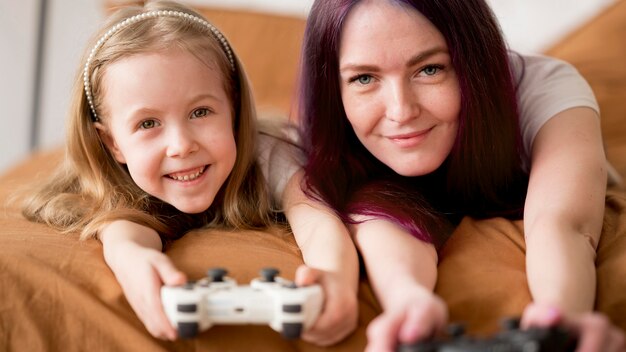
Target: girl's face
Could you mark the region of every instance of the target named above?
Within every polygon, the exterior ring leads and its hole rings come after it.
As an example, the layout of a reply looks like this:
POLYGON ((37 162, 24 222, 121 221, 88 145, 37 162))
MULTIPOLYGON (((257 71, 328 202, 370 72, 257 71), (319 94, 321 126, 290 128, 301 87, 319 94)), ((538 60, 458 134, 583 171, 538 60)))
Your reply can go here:
POLYGON ((456 138, 460 105, 460 90, 445 40, 440 32, 420 13, 406 6, 378 0, 364 0, 353 8, 345 21, 341 37, 339 57, 341 94, 346 115, 361 143, 378 159, 400 175, 409 176, 425 175, 437 169, 449 155, 456 138))
POLYGON ((130 175, 136 184, 147 193, 168 203, 185 213, 197 213, 205 211, 212 203, 218 191, 232 170, 236 159, 236 148, 233 131, 233 120, 230 100, 223 87, 222 76, 216 67, 208 67, 190 53, 180 50, 170 50, 162 52, 139 54, 125 58, 113 63, 106 68, 102 84, 104 89, 103 103, 106 126, 98 125, 100 135, 117 161, 127 165, 130 175))

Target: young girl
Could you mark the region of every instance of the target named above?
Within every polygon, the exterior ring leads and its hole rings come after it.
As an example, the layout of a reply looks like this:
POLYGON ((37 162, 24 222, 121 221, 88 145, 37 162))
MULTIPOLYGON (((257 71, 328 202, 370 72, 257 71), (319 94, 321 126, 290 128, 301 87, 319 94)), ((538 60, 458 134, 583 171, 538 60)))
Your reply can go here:
POLYGON ((524 218, 528 282, 534 301, 523 314, 523 326, 562 323, 580 334, 580 350, 624 350, 624 335, 599 314, 592 313, 595 294, 595 252, 602 225, 607 173, 596 103, 583 81, 568 79, 567 70, 554 70, 551 81, 543 83, 523 68, 531 66, 536 59, 522 59, 521 70, 518 56, 508 54, 497 24, 487 4, 481 0, 447 1, 371 0, 316 0, 310 13, 304 38, 301 90, 302 143, 307 154, 304 179, 306 193, 328 205, 351 224, 371 282, 386 312, 369 326, 369 346, 373 351, 392 350, 397 342, 411 342, 442 329, 447 319, 446 306, 432 293, 437 276, 437 246, 446 241, 448 224, 458 222, 463 216, 524 218), (522 114, 518 122, 518 97, 522 114), (535 87, 523 86, 530 80, 535 87))
MULTIPOLYGON (((105 260, 116 276, 129 302, 150 333, 159 338, 176 339, 176 332, 164 315, 159 295, 161 284, 174 285, 185 283, 186 278, 161 251, 165 242, 175 240, 191 229, 206 226, 242 229, 264 229, 274 220, 264 176, 255 159, 257 154, 256 116, 249 84, 241 65, 226 39, 216 28, 199 15, 186 7, 171 2, 151 2, 143 8, 129 7, 116 12, 94 39, 89 55, 83 59, 67 128, 67 159, 61 170, 26 202, 23 212, 28 219, 46 223, 67 232, 79 232, 82 238, 96 237, 102 241, 105 260)), ((303 339, 322 345, 331 344, 344 337, 357 326, 356 292, 358 268, 356 252, 344 226, 337 220, 319 227, 334 236, 322 235, 311 238, 306 221, 295 222, 293 228, 307 265, 296 272, 296 283, 303 285, 319 281, 324 288, 326 301, 323 313, 314 326, 303 334, 303 339)))

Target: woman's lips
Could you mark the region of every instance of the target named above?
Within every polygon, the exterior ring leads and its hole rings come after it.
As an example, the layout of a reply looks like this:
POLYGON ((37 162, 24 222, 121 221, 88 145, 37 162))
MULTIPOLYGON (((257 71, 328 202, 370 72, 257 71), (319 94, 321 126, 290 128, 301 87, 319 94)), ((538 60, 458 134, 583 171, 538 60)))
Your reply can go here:
POLYGON ((393 142, 401 147, 405 148, 412 147, 418 144, 424 140, 432 130, 435 127, 432 127, 427 129, 414 132, 387 136, 387 138, 393 142))

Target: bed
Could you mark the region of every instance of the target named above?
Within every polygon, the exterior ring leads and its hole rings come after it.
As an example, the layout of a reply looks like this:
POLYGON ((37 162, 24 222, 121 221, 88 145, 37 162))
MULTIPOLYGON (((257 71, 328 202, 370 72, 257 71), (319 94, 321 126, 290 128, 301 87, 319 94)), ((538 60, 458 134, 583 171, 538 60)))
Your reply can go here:
MULTIPOLYGON (((266 325, 232 326, 215 326, 193 339, 165 342, 152 338, 132 311, 113 275, 104 262, 101 244, 95 240, 79 241, 77 234, 63 235, 43 225, 29 222, 22 217, 12 195, 16 189, 33 185, 47 175, 63 157, 62 149, 36 151, 0 176, 0 201, 4 205, 0 214, 0 350, 12 351, 73 350, 184 351, 360 351, 365 347, 365 327, 381 310, 366 280, 360 282, 358 328, 346 340, 330 348, 321 348, 299 340, 286 340, 266 325)), ((451 321, 465 323, 469 334, 488 334, 498 331, 501 318, 519 315, 530 299, 524 268, 523 222, 498 218, 480 221, 465 217, 441 252, 436 292, 449 304, 451 321)), ((602 110, 602 124, 608 158, 620 174, 626 174, 626 68, 621 62, 626 55, 626 26, 626 1, 621 0, 546 53, 572 62, 589 81, 595 91, 602 110)), ((226 34, 248 69, 262 114, 290 115, 300 44, 304 27, 303 19, 231 10, 200 9, 226 34)), ((178 267, 193 279, 201 278, 209 267, 225 267, 240 284, 247 284, 264 267, 277 267, 283 277, 292 278, 296 267, 303 261, 291 234, 277 228, 266 231, 238 231, 194 230, 166 248, 166 252, 178 267)), ((618 187, 608 190, 604 226, 597 257, 597 309, 607 314, 617 325, 626 330, 626 192, 618 187)))

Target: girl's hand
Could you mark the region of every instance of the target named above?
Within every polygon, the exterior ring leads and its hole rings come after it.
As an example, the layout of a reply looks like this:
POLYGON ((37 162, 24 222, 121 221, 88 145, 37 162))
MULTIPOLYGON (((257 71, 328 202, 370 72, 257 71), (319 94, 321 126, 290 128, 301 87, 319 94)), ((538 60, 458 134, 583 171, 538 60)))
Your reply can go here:
POLYGON ((558 308, 544 304, 532 303, 526 307, 523 314, 521 324, 522 328, 526 328, 531 326, 544 327, 553 326, 558 324, 578 337, 578 346, 576 351, 581 352, 622 352, 626 351, 626 341, 624 333, 622 330, 612 325, 608 318, 603 314, 596 312, 591 312, 574 315, 567 315, 562 313, 558 308))
POLYGON ((339 279, 339 276, 333 273, 311 268, 305 265, 301 265, 296 271, 295 282, 298 286, 306 286, 314 284, 320 284, 324 292, 324 305, 317 320, 313 326, 302 333, 302 339, 308 342, 321 346, 328 346, 337 343, 354 331, 357 325, 358 315, 358 305, 356 293, 349 284, 339 279))
POLYGON ((164 312, 160 295, 161 285, 180 285, 186 282, 185 274, 177 270, 166 255, 157 250, 140 246, 133 243, 118 246, 113 262, 109 264, 123 290, 128 302, 151 335, 160 339, 173 340, 177 339, 177 333, 168 320, 164 312))
POLYGON ((403 298, 392 305, 388 306, 386 310, 369 324, 367 331, 368 342, 366 351, 395 351, 399 344, 409 344, 429 338, 443 331, 447 323, 448 317, 447 307, 443 300, 431 292, 426 290, 422 287, 416 287, 412 290, 403 290, 403 298))

